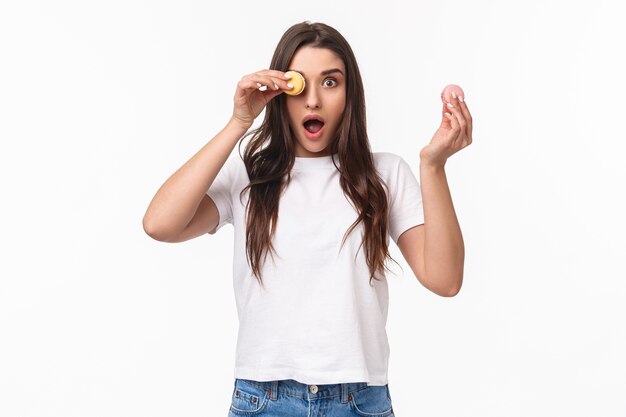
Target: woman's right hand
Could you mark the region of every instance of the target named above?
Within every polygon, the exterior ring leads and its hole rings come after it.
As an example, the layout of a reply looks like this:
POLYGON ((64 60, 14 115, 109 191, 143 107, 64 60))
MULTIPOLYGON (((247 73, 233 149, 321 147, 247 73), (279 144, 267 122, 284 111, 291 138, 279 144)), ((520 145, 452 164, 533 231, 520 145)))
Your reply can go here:
POLYGON ((260 113, 270 100, 283 92, 291 88, 287 85, 289 80, 282 71, 266 69, 246 75, 238 82, 236 92, 234 98, 234 107, 232 119, 246 128, 250 127, 255 119, 260 113), (259 90, 261 84, 268 87, 265 91, 259 90))

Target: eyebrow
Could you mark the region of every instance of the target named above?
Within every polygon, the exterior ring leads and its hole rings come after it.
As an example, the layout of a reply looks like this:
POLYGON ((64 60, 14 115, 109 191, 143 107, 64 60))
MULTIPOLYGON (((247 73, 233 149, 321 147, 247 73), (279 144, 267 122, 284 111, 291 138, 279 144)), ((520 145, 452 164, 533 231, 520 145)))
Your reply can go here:
MULTIPOLYGON (((337 68, 335 68, 331 69, 325 70, 320 73, 322 75, 327 75, 329 74, 338 72, 344 75, 342 71, 341 70, 337 68)), ((290 69, 287 71, 296 71, 306 77, 306 76, 303 72, 299 70, 290 69)))

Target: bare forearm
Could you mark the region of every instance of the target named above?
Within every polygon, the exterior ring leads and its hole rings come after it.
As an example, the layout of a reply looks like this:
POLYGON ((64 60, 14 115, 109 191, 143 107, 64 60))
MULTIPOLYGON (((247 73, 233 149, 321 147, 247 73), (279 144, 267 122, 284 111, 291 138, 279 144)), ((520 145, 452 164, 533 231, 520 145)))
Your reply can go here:
POLYGON ((464 261, 464 244, 462 234, 454 208, 444 168, 443 166, 434 166, 423 162, 420 165, 420 181, 424 212, 424 263, 426 276, 432 285, 446 292, 457 293, 462 284, 464 261))
POLYGON ((143 225, 146 232, 152 236, 163 239, 176 234, 183 230, 193 217, 202 199, 226 161, 237 143, 246 132, 247 128, 235 122, 231 119, 225 127, 190 159, 165 181, 153 198, 144 216, 143 225))

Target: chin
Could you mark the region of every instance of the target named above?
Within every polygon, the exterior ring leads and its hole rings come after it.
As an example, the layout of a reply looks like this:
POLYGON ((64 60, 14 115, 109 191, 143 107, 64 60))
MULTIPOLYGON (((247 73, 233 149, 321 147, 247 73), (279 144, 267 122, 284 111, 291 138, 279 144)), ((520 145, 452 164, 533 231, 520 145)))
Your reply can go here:
POLYGON ((306 144, 306 145, 301 143, 300 145, 306 150, 313 153, 320 153, 330 149, 330 144, 328 143, 324 143, 306 144))

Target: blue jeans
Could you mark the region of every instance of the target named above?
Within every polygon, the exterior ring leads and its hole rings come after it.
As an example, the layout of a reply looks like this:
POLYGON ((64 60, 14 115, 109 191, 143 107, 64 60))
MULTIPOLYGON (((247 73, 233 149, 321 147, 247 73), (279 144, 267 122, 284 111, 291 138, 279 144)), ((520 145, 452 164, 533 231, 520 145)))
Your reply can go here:
POLYGON ((236 378, 232 395, 231 404, 228 417, 252 416, 271 417, 394 417, 388 385, 380 386, 367 386, 366 382, 319 385, 307 385, 294 380, 258 381, 236 378))

